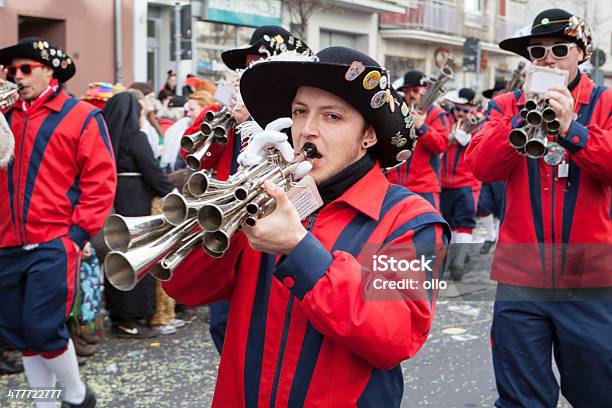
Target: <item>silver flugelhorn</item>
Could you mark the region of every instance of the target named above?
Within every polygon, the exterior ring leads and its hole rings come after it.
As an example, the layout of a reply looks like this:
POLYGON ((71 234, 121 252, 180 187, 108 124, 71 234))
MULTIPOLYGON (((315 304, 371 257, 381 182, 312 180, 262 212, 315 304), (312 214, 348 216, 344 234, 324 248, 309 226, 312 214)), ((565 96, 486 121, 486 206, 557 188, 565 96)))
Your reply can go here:
POLYGON ((18 92, 19 92, 20 87, 19 87, 12 83, 7 81, 0 81, 0 109, 5 109, 14 104, 19 96, 18 92))
POLYGON ((527 97, 523 108, 520 113, 524 120, 524 126, 517 128, 511 130, 508 136, 509 142, 514 149, 519 153, 535 159, 543 157, 547 155, 549 145, 548 136, 556 136, 559 134, 560 126, 555 110, 549 105, 549 101, 539 94, 532 94, 527 97))
POLYGON ((210 155, 210 149, 215 145, 225 146, 228 143, 230 130, 234 128, 235 122, 234 118, 227 112, 227 108, 225 107, 216 112, 210 111, 206 113, 204 120, 200 127, 200 131, 190 135, 186 135, 181 138, 181 146, 188 154, 185 159, 187 167, 195 171, 200 170, 202 161, 210 155))
POLYGON ((425 92, 421 97, 415 108, 420 113, 426 112, 433 103, 445 92, 444 85, 453 78, 454 73, 451 65, 454 63, 454 56, 449 55, 437 78, 428 78, 428 86, 425 92))
POLYGON ((316 145, 307 142, 291 162, 286 162, 275 148, 269 149, 267 161, 247 169, 242 169, 226 181, 215 180, 211 171, 200 171, 192 175, 192 185, 182 193, 170 193, 162 200, 162 215, 139 217, 125 217, 115 214, 108 218, 104 227, 104 240, 112 251, 105 258, 104 265, 106 276, 110 283, 120 290, 130 290, 148 274, 160 280, 170 279, 174 271, 190 252, 201 248, 212 257, 221 257, 229 247, 233 234, 244 225, 255 226, 258 219, 269 214, 274 209, 276 204, 263 187, 265 181, 270 181, 287 190, 293 185, 294 173, 302 161, 317 156, 316 145))

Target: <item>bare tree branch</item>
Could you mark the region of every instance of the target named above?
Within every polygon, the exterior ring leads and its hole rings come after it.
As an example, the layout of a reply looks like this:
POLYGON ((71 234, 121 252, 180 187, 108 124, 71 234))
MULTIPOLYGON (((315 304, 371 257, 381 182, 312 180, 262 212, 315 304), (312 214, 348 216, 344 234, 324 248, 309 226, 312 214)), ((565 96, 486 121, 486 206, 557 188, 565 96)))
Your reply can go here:
POLYGON ((308 22, 312 15, 318 12, 333 9, 333 7, 330 0, 281 0, 281 2, 287 9, 291 17, 293 34, 295 35, 307 43, 308 22))

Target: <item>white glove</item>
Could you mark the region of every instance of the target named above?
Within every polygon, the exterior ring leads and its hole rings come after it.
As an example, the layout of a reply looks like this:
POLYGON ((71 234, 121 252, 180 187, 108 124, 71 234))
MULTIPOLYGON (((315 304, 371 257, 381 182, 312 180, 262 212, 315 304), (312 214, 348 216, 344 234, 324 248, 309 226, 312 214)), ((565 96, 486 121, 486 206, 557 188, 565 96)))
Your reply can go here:
POLYGON ((299 180, 306 176, 312 169, 312 165, 313 164, 308 161, 304 161, 299 164, 293 174, 295 180, 299 180))
POLYGON ((462 130, 459 129, 454 132, 454 137, 461 146, 466 146, 469 142, 471 138, 471 135, 462 130))
POLYGON ((239 154, 237 159, 239 164, 243 167, 249 167, 261 163, 267 159, 266 147, 272 146, 276 148, 287 162, 294 160, 294 150, 288 142, 287 135, 279 131, 288 128, 292 125, 292 119, 288 118, 280 118, 269 123, 263 131, 255 134, 250 137, 247 147, 239 154))
POLYGON ((5 119, 4 115, 0 111, 0 168, 5 168, 11 160, 13 156, 14 148, 15 143, 14 136, 8 124, 5 119))

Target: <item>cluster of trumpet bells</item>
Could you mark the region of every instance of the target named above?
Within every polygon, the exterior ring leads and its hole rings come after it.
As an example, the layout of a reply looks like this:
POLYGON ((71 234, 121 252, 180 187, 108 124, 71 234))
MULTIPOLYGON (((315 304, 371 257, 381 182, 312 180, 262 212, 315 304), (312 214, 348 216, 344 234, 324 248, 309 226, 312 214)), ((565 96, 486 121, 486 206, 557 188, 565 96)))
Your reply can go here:
POLYGON ((524 121, 524 126, 512 130, 509 134, 509 142, 515 150, 519 153, 535 159, 543 157, 548 153, 548 140, 547 135, 554 136, 558 135, 560 130, 560 123, 556 117, 556 112, 550 107, 545 99, 528 99, 520 113, 524 121))
POLYGON ((218 112, 210 111, 207 112, 198 132, 190 135, 186 135, 182 137, 180 143, 184 151, 188 153, 185 158, 185 162, 188 168, 195 171, 199 170, 206 157, 210 156, 212 147, 216 145, 223 147, 229 142, 229 133, 235 124, 235 120, 227 111, 227 107, 223 107, 218 112))
POLYGON ((170 193, 162 200, 162 214, 142 217, 124 217, 113 213, 107 220, 103 230, 105 243, 111 249, 104 262, 106 276, 110 283, 120 290, 131 290, 148 274, 160 280, 168 280, 183 260, 195 249, 201 247, 210 257, 221 258, 229 248, 233 234, 245 225, 255 226, 258 219, 267 215, 275 209, 276 204, 262 186, 266 180, 288 191, 293 181, 293 174, 300 162, 316 154, 316 147, 308 142, 291 163, 285 162, 276 150, 271 150, 267 161, 248 169, 243 169, 225 181, 214 180, 211 172, 204 170, 192 174, 183 193, 170 193))

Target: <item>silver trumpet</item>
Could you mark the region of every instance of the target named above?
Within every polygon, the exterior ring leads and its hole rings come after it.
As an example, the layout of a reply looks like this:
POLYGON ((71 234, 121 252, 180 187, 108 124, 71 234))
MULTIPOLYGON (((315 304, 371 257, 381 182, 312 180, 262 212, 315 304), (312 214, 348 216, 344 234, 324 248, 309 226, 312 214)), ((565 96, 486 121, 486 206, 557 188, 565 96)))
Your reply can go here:
POLYGON ((440 73, 437 78, 430 78, 427 89, 418 102, 415 107, 420 112, 426 112, 429 108, 444 92, 444 87, 445 83, 452 79, 454 75, 452 65, 454 62, 454 57, 450 54, 445 64, 441 69, 440 73))
POLYGON ((263 183, 268 180, 287 190, 293 184, 293 174, 300 162, 317 154, 315 145, 307 142, 290 163, 284 161, 278 151, 270 149, 267 161, 247 169, 243 169, 226 181, 215 180, 210 172, 197 172, 206 182, 193 196, 187 188, 183 193, 169 193, 162 201, 162 215, 142 217, 125 217, 114 214, 107 219, 104 229, 104 240, 112 250, 104 260, 105 273, 110 283, 120 290, 126 291, 134 288, 136 284, 148 274, 160 280, 170 279, 174 271, 191 252, 201 246, 208 255, 217 258, 222 257, 229 247, 233 234, 245 225, 254 226, 258 219, 269 214, 275 207, 276 203, 265 191, 263 183))
POLYGON ((117 214, 111 214, 107 219, 103 228, 104 240, 109 249, 117 251, 123 251, 145 244, 154 240, 169 230, 171 226, 163 215, 155 215, 139 217, 127 217, 117 214))
POLYGON ((547 135, 554 136, 559 135, 560 125, 555 110, 549 105, 549 101, 538 94, 536 94, 527 99, 523 108, 520 112, 521 116, 525 119, 525 126, 521 128, 514 128, 509 134, 509 142, 519 153, 535 159, 543 157, 548 153, 548 140, 547 135))
POLYGON ((0 82, 0 109, 5 109, 9 107, 15 103, 19 97, 18 93, 20 88, 9 82, 3 81, 5 82, 0 82))
POLYGON ((104 265, 106 276, 110 283, 119 290, 128 291, 134 288, 138 282, 142 280, 157 263, 160 259, 164 257, 179 243, 192 232, 196 224, 195 219, 191 219, 178 226, 173 228, 165 234, 153 241, 144 245, 123 252, 119 251, 111 251, 106 257, 104 261, 104 265))
POLYGON ((152 267, 149 273, 159 280, 165 281, 171 279, 174 271, 187 256, 196 248, 201 245, 204 234, 204 231, 198 231, 192 235, 184 238, 181 242, 156 264, 152 267))
POLYGON ((535 128, 531 136, 524 146, 525 153, 528 157, 536 159, 545 156, 548 151, 547 144, 549 142, 541 128, 535 128))
POLYGON ((200 170, 202 162, 204 158, 210 156, 210 150, 214 145, 225 146, 229 140, 229 134, 235 123, 234 118, 227 112, 227 108, 225 106, 217 112, 208 111, 200 127, 200 131, 195 134, 184 136, 181 140, 181 145, 186 152, 191 153, 185 157, 185 161, 188 168, 195 171, 200 170))

